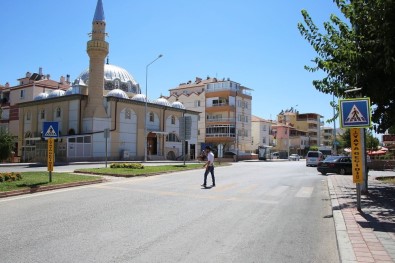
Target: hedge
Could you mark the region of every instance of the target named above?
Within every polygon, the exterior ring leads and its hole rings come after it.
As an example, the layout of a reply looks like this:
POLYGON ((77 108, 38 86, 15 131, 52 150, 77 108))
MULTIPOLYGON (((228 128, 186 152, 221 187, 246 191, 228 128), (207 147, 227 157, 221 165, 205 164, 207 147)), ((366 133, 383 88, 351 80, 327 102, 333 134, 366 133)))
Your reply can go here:
POLYGON ((10 173, 0 173, 0 183, 3 182, 9 182, 19 180, 23 179, 22 178, 22 177, 20 173, 16 173, 12 172, 10 173))
POLYGON ((110 168, 120 168, 137 169, 144 169, 144 166, 140 163, 112 163, 111 165, 110 163, 110 168))

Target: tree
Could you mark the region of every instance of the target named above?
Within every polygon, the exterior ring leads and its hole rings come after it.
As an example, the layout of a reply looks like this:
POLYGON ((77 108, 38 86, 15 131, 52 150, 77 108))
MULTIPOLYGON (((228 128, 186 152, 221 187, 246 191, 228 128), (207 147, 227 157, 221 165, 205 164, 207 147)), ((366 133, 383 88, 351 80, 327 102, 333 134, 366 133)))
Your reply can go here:
POLYGON ((322 71, 327 75, 321 80, 314 80, 313 85, 318 91, 328 94, 333 94, 339 97, 346 97, 345 90, 351 87, 361 88, 360 94, 349 94, 353 96, 357 95, 369 97, 373 106, 372 120, 375 124, 374 128, 378 132, 383 133, 390 127, 395 125, 395 18, 395 1, 383 0, 333 0, 345 18, 345 22, 335 15, 331 15, 329 21, 324 23, 325 34, 318 29, 306 10, 301 10, 305 23, 298 23, 298 28, 302 36, 307 40, 317 53, 317 57, 313 59, 314 66, 305 66, 306 71, 315 72, 322 71))
POLYGON ((388 129, 388 133, 391 134, 395 134, 395 125, 393 126, 388 129))
MULTIPOLYGON (((366 149, 373 150, 377 150, 378 146, 379 146, 379 142, 378 138, 374 137, 372 131, 367 129, 366 129, 366 141, 365 146, 366 144, 366 149)), ((341 136, 341 144, 343 148, 350 148, 351 146, 351 140, 350 133, 350 129, 346 129, 344 133, 341 136)))
POLYGON ((0 161, 3 161, 8 159, 11 155, 13 150, 14 142, 12 135, 0 129, 0 161))

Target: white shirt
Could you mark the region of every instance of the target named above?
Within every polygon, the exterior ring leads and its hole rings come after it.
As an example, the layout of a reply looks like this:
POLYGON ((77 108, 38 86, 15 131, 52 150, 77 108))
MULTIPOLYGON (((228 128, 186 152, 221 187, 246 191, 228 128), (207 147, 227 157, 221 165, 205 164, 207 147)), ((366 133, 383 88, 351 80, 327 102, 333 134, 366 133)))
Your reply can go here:
POLYGON ((213 166, 214 164, 214 154, 211 152, 209 152, 207 156, 207 159, 209 163, 209 166, 213 166))

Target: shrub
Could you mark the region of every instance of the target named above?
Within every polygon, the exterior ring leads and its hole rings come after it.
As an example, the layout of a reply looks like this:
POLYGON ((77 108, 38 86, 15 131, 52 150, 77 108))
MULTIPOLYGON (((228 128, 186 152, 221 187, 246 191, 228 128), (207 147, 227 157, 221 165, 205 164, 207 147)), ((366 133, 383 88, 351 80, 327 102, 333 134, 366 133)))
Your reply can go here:
POLYGON ((140 163, 112 163, 111 165, 110 163, 110 168, 119 168, 136 169, 144 169, 144 166, 140 163))
POLYGON ((16 173, 13 172, 9 173, 0 173, 0 183, 3 182, 8 182, 20 180, 22 179, 22 177, 20 173, 16 173))

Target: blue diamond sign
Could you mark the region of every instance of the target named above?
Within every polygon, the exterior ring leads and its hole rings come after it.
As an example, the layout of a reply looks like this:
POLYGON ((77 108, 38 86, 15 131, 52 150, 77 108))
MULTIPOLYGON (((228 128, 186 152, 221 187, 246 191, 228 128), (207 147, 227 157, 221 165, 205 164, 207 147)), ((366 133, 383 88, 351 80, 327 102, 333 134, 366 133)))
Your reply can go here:
POLYGON ((370 98, 355 98, 353 99, 349 99, 339 100, 340 114, 340 124, 341 128, 363 128, 371 126, 371 121, 370 98))
POLYGON ((58 122, 44 122, 43 125, 43 137, 46 138, 57 138, 59 135, 58 122))

